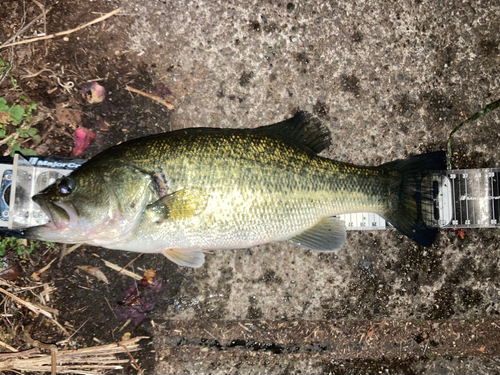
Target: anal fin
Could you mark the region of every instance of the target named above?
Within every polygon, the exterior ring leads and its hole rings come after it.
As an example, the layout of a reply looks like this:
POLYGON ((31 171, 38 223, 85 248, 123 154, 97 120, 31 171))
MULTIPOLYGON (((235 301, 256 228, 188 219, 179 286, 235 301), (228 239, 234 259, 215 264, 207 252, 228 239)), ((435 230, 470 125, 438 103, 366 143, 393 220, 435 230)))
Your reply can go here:
POLYGON ((205 256, 200 248, 193 248, 183 249, 176 248, 172 249, 166 249, 162 251, 163 255, 173 262, 181 266, 185 266, 195 268, 199 268, 204 264, 205 256))
POLYGON ((320 252, 330 252, 339 250, 342 246, 346 239, 346 228, 344 222, 335 217, 329 217, 321 220, 318 224, 291 238, 288 241, 297 246, 320 252))

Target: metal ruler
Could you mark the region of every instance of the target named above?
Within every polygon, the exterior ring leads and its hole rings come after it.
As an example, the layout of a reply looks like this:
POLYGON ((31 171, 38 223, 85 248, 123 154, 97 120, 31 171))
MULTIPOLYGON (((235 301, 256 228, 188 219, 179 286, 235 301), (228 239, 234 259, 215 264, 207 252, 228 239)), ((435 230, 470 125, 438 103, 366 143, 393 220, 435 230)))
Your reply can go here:
MULTIPOLYGON (((433 210, 425 215, 423 219, 428 226, 444 228, 494 228, 500 226, 500 168, 475 169, 440 171, 432 172, 422 181, 422 188, 432 190, 433 210)), ((68 174, 83 164, 87 160, 79 159, 61 159, 49 157, 32 157, 28 160, 17 154, 14 159, 7 159, 0 162, 1 187, 0 206, 0 228, 18 229, 36 225, 41 225, 49 220, 40 207, 32 201, 31 197, 63 176, 68 174)), ((375 213, 362 212, 338 215, 339 218, 345 221, 347 230, 381 230, 394 228, 391 224, 375 213)))

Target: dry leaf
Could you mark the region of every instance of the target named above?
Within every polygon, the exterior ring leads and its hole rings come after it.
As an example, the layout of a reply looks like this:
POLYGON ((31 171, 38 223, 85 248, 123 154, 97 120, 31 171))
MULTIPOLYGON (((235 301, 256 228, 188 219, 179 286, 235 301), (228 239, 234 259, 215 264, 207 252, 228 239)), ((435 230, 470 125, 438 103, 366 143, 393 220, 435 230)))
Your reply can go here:
POLYGON ((369 338, 373 336, 374 332, 374 328, 373 326, 368 330, 367 334, 367 338, 368 336, 369 338))
POLYGON ((97 278, 97 279, 102 281, 106 283, 107 284, 109 284, 108 280, 102 271, 97 267, 82 265, 84 266, 77 266, 77 268, 78 268, 97 278))
POLYGON ((89 103, 92 104, 100 103, 105 99, 105 95, 106 93, 104 87, 100 85, 96 82, 90 82, 82 85, 82 90, 81 90, 83 98, 89 103))
POLYGON ((156 272, 152 269, 148 269, 143 275, 143 276, 149 283, 153 283, 155 278, 157 277, 157 276, 156 272))
POLYGON ((55 115, 56 121, 60 124, 78 126, 81 124, 83 114, 80 110, 76 109, 69 109, 65 108, 64 104, 56 104, 56 110, 55 115))

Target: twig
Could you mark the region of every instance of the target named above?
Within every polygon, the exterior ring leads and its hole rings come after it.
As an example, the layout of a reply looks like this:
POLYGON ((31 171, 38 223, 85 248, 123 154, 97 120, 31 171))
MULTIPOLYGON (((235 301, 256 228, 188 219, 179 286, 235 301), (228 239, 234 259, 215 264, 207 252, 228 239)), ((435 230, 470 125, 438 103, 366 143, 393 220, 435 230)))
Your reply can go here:
POLYGON ((34 19, 27 25, 21 29, 12 37, 3 43, 0 47, 1 48, 7 47, 10 43, 31 27, 32 25, 43 17, 45 17, 47 13, 52 9, 50 8, 44 12, 39 15, 34 19))
POLYGON ((484 108, 480 110, 453 129, 449 136, 447 144, 447 156, 446 154, 447 162, 447 170, 451 170, 452 146, 452 135, 456 132, 466 124, 471 122, 496 109, 500 107, 500 99, 492 103, 491 103, 484 108))
POLYGON ((51 375, 56 375, 57 373, 57 348, 51 350, 51 375))
POLYGON ((40 279, 39 275, 43 273, 49 269, 51 265, 56 259, 55 257, 51 262, 44 267, 38 271, 32 273, 31 277, 35 280, 38 281, 40 281, 40 279))
POLYGON ((140 253, 140 254, 128 263, 123 267, 122 268, 118 273, 120 273, 133 263, 140 257, 144 254, 142 253, 140 253))
MULTIPOLYGON (((47 35, 47 21, 46 17, 45 6, 36 0, 33 0, 33 1, 41 10, 44 15, 44 24, 43 22, 44 28, 44 35, 47 35)), ((45 55, 46 57, 48 53, 47 42, 48 41, 45 41, 45 55)))
POLYGON ((54 324, 56 324, 65 335, 70 336, 69 332, 55 319, 51 319, 54 324))
POLYGON ((215 336, 206 329, 204 327, 204 331, 212 337, 212 338, 217 339, 215 336))
POLYGON ((118 342, 117 345, 123 348, 127 353, 131 359, 132 361, 135 365, 137 369, 141 375, 144 375, 143 371, 141 369, 136 361, 130 352, 127 347, 122 344, 118 342))
POLYGON ((25 301, 11 293, 7 291, 0 287, 0 291, 13 299, 18 303, 24 306, 34 312, 37 316, 40 314, 42 314, 48 318, 61 329, 61 331, 65 333, 68 337, 70 335, 69 334, 65 328, 54 318, 53 317, 51 313, 45 310, 40 307, 33 304, 29 302, 25 301))
POLYGON ((13 138, 13 140, 15 140, 19 137, 19 133, 18 132, 14 132, 7 136, 7 137, 0 141, 0 145, 2 145, 8 142, 9 142, 9 140, 13 138))
MULTIPOLYGON (((76 244, 67 249, 66 248, 66 244, 64 244, 59 257, 58 267, 61 267, 62 262, 63 258, 81 246, 83 245, 81 244, 76 244)), ((48 132, 47 133, 48 135, 48 132)), ((42 139, 43 141, 43 138, 42 139)))
POLYGON ((32 78, 37 76, 43 72, 50 72, 55 75, 55 73, 50 69, 44 68, 39 71, 35 73, 32 73, 25 69, 29 73, 31 74, 21 76, 22 79, 32 78))
POLYGON ((127 270, 123 270, 124 269, 112 263, 105 260, 104 261, 105 265, 108 267, 117 271, 122 271, 123 274, 133 278, 137 280, 141 280, 142 278, 142 277, 132 272, 127 270))
POLYGON ((9 61, 8 67, 3 73, 3 74, 0 79, 0 86, 4 80, 8 75, 9 77, 9 74, 12 69, 12 65, 9 61))
POLYGON ((11 293, 7 291, 2 288, 0 288, 0 292, 1 292, 13 299, 18 303, 24 306, 32 311, 37 315, 42 314, 49 318, 49 319, 53 319, 53 318, 52 314, 36 306, 29 302, 25 301, 11 293))
POLYGON ((27 357, 31 355, 37 354, 39 353, 39 349, 37 348, 34 348, 20 352, 10 353, 1 353, 0 356, 0 361, 11 358, 23 357, 27 357))
POLYGON ((120 332, 126 328, 131 321, 131 319, 127 319, 127 320, 119 330, 118 332, 120 332))
POLYGON ((109 302, 109 300, 105 297, 104 297, 108 305, 108 306, 113 314, 114 314, 114 311, 109 302))
POLYGON ((427 351, 430 340, 431 339, 428 339, 425 347, 423 352, 423 356, 427 355, 426 354, 426 350, 427 351))
POLYGON ((26 328, 24 332, 24 336, 23 336, 27 343, 34 347, 44 350, 50 350, 57 349, 57 346, 54 344, 49 344, 41 342, 38 340, 33 339, 30 334, 30 332, 32 327, 31 325, 27 327, 26 328))
POLYGON ((128 86, 126 86, 125 89, 131 92, 133 92, 139 94, 155 101, 167 107, 167 109, 172 110, 175 108, 173 104, 169 103, 166 101, 157 96, 150 94, 128 86))
POLYGON ((251 330, 245 326, 240 322, 238 322, 238 325, 248 332, 251 332, 251 330))
POLYGON ((18 350, 7 344, 1 341, 0 342, 0 346, 2 346, 13 352, 18 352, 18 350))
POLYGON ((80 327, 76 330, 66 339, 56 343, 57 344, 59 345, 65 343, 69 342, 69 341, 86 323, 91 319, 89 318, 83 323, 82 323, 80 327))
POLYGON ((68 255, 69 254, 81 246, 82 246, 81 242, 80 244, 76 244, 72 246, 68 249, 66 251, 65 255, 68 255))
MULTIPOLYGON (((36 307, 42 308, 43 309, 49 312, 55 316, 58 316, 60 312, 57 309, 50 307, 39 304, 41 303, 36 302, 32 302, 32 304, 36 307)), ((36 297, 37 295, 33 293, 36 297)))
POLYGON ((119 8, 105 15, 87 23, 79 26, 73 29, 72 29, 41 37, 20 41, 0 46, 0 49, 16 45, 25 44, 43 40, 47 40, 56 37, 70 34, 97 23, 101 22, 106 19, 120 12, 120 8, 119 8))

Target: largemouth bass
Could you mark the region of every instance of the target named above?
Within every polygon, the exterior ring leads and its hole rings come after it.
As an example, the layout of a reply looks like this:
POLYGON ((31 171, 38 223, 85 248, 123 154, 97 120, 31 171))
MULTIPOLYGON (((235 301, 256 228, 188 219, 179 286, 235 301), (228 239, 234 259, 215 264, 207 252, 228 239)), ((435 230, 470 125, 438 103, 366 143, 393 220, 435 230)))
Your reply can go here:
POLYGON ((428 171, 445 169, 445 152, 424 154, 374 167, 354 166, 316 155, 331 144, 330 133, 318 119, 304 112, 299 112, 291 119, 272 125, 254 129, 230 129, 196 128, 155 135, 126 142, 111 148, 92 158, 68 177, 63 177, 32 198, 50 217, 50 223, 25 230, 28 238, 67 243, 83 243, 114 249, 151 253, 161 252, 172 261, 184 266, 199 267, 204 263, 204 250, 232 249, 245 248, 274 241, 287 241, 298 246, 316 251, 337 251, 347 238, 345 224, 334 216, 342 213, 373 212, 385 218, 402 233, 423 246, 430 246, 436 238, 437 229, 427 227, 422 219, 422 213, 432 208, 431 192, 421 188, 421 180, 428 171))

